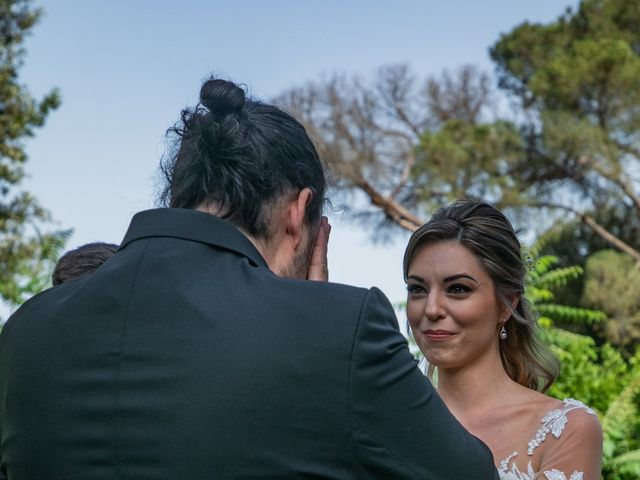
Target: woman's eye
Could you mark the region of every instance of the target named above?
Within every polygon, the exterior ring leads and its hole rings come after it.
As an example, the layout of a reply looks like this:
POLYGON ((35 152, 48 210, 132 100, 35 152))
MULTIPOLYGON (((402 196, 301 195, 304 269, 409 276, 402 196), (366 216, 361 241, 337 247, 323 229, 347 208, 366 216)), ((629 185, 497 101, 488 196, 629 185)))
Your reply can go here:
POLYGON ((461 295, 469 293, 471 290, 468 286, 461 284, 453 284, 448 287, 448 293, 456 295, 461 295))
POLYGON ((415 294, 424 293, 425 291, 424 287, 420 285, 416 284, 411 284, 407 285, 407 290, 409 294, 415 294))

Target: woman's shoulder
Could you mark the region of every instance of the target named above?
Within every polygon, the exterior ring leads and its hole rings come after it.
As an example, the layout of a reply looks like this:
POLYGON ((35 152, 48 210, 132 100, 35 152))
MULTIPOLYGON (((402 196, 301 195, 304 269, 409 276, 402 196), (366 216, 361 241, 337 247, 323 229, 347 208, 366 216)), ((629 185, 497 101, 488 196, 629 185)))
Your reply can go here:
POLYGON ((574 428, 588 428, 596 425, 600 425, 596 412, 591 408, 582 402, 572 398, 566 398, 562 400, 553 399, 555 404, 541 419, 541 423, 547 426, 554 435, 559 434, 571 425, 574 428))
POLYGON ((497 464, 501 479, 532 480, 536 478, 571 479, 582 478, 591 480, 600 477, 599 471, 602 446, 602 429, 595 411, 580 401, 570 398, 562 400, 523 387, 519 389, 513 389, 512 406, 509 416, 514 420, 508 442, 502 442, 494 453, 497 459, 504 459, 497 464))
POLYGON ((602 447, 602 428, 595 411, 580 401, 569 398, 559 401, 558 406, 547 413, 542 419, 540 432, 547 432, 537 436, 528 446, 535 448, 541 438, 546 436, 546 440, 541 448, 541 453, 539 471, 544 472, 546 478, 563 479, 568 478, 575 479, 595 479, 600 478, 602 447))
POLYGON ((547 413, 542 421, 549 425, 554 436, 557 436, 564 431, 568 433, 578 431, 582 435, 590 433, 602 435, 602 428, 596 412, 591 408, 580 401, 572 398, 565 398, 557 408, 547 413))
POLYGON ((551 409, 544 414, 540 421, 540 426, 535 436, 531 440, 528 445, 528 453, 532 454, 537 447, 548 438, 563 439, 568 439, 577 435, 583 439, 590 438, 594 438, 597 442, 602 436, 602 428, 595 411, 580 401, 572 398, 566 398, 563 400, 555 400, 551 409))

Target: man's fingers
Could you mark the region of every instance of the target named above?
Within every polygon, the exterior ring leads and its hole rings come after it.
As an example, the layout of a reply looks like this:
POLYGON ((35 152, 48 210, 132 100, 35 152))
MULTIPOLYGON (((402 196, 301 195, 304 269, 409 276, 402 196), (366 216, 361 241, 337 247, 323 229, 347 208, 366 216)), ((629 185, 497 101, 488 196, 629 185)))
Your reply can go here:
POLYGON ((327 253, 328 249, 328 244, 331 227, 326 216, 322 216, 320 226, 312 253, 311 258, 308 277, 309 280, 324 281, 328 281, 327 253))
POLYGON ((328 243, 328 241, 331 227, 328 222, 327 218, 323 216, 321 220, 320 228, 317 235, 312 255, 312 264, 320 264, 324 263, 326 266, 328 243))

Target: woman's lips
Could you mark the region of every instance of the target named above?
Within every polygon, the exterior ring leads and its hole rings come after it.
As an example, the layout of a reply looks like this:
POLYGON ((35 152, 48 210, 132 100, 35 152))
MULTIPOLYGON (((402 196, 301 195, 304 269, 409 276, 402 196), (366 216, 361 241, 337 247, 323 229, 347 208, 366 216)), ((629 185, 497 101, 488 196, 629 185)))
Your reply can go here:
POLYGON ((442 330, 426 330, 422 332, 425 337, 430 340, 437 341, 445 340, 450 338, 456 334, 450 331, 442 330))

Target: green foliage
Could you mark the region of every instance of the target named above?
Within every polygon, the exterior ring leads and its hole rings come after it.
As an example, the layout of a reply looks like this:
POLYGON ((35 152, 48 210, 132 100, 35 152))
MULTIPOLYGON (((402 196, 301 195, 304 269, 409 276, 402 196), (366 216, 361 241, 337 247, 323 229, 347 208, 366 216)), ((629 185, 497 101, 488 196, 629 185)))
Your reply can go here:
POLYGON ((12 273, 10 281, 0 284, 0 296, 8 302, 15 305, 22 303, 31 296, 51 286, 51 275, 55 266, 56 259, 62 254, 67 241, 73 230, 60 230, 50 234, 46 234, 20 240, 18 246, 15 236, 5 235, 0 238, 0 260, 12 273), (20 252, 19 255, 13 254, 16 250, 20 252))
POLYGON ((24 55, 23 42, 40 17, 40 10, 31 8, 29 0, 1 0, 0 5, 0 106, 0 205, 0 299, 13 304, 21 303, 25 297, 38 291, 47 284, 50 264, 68 236, 69 231, 40 232, 41 227, 51 220, 49 213, 38 204, 31 194, 19 190, 19 186, 25 175, 24 166, 27 159, 23 143, 24 139, 33 136, 35 128, 43 126, 47 115, 60 104, 59 93, 55 89, 40 100, 34 99, 25 87, 19 83, 18 72, 24 55))
MULTIPOLYGON (((314 138, 323 157, 339 175, 341 191, 359 190, 372 201, 356 213, 368 226, 373 215, 383 220, 379 226, 394 224, 413 231, 438 207, 461 197, 487 200, 514 216, 524 216, 527 230, 546 229, 552 223, 570 223, 573 231, 585 226, 593 235, 581 245, 566 244, 566 248, 574 247, 582 259, 603 246, 594 239, 640 260, 640 193, 637 173, 640 168, 640 34, 640 7, 631 0, 582 0, 576 10, 569 9, 556 20, 545 24, 522 23, 500 37, 491 50, 500 88, 513 100, 509 106, 521 107, 508 119, 497 116, 490 79, 471 65, 421 81, 405 64, 382 67, 372 82, 340 75, 285 92, 277 101, 299 117, 314 138)), ((381 229, 376 228, 374 237, 379 240, 381 229)))
MULTIPOLYGON (((575 325, 601 323, 607 320, 605 313, 588 309, 555 304, 553 290, 582 274, 582 269, 578 267, 557 268, 558 257, 548 255, 540 257, 533 265, 528 274, 527 296, 538 314, 542 339, 561 363, 561 374, 547 393, 559 399, 570 397, 579 399, 599 412, 603 427, 604 439, 603 464, 603 478, 607 480, 629 480, 637 477, 640 467, 640 412, 637 407, 640 396, 640 351, 628 362, 622 353, 610 344, 598 346, 593 338, 553 326, 558 322, 575 325)), ((533 254, 538 253, 550 238, 541 239, 532 249, 533 254)), ((611 289, 602 288, 603 295, 611 295, 611 289)), ((617 257, 628 258, 613 252, 617 257)))
POLYGON ((640 476, 640 448, 620 455, 612 459, 608 465, 613 472, 612 474, 607 476, 608 479, 615 480, 637 480, 640 476))
POLYGON ((457 119, 446 120, 438 129, 425 131, 416 150, 416 162, 412 172, 417 186, 417 192, 431 210, 460 198, 490 199, 498 206, 505 204, 511 206, 522 202, 520 198, 521 190, 518 184, 510 174, 513 164, 523 150, 522 140, 518 131, 511 122, 499 121, 492 123, 471 123, 457 119))
POLYGON ((584 305, 604 311, 610 319, 603 326, 603 335, 606 340, 624 349, 628 353, 633 352, 640 343, 640 270, 634 261, 630 257, 611 250, 601 250, 587 259, 585 281, 582 301, 584 305))
POLYGON ((611 246, 626 252, 640 260, 637 235, 625 235, 626 223, 638 226, 640 222, 640 194, 635 173, 640 165, 640 151, 638 145, 640 126, 640 46, 640 9, 637 2, 626 0, 583 0, 576 11, 569 9, 555 21, 545 24, 523 23, 502 36, 492 49, 491 54, 497 66, 499 85, 521 103, 531 121, 522 127, 527 143, 527 152, 513 173, 530 194, 531 205, 549 205, 574 213, 611 246), (620 216, 620 209, 630 210, 620 216))
POLYGON ((598 348, 592 338, 565 330, 551 327, 542 331, 542 336, 551 349, 552 353, 561 361, 561 374, 549 391, 550 395, 559 398, 574 397, 591 406, 600 412, 606 411, 608 406, 621 391, 624 385, 619 381, 628 374, 629 366, 620 353, 611 346, 606 344, 598 348))
POLYGON ((629 365, 629 370, 620 375, 620 382, 623 386, 622 390, 609 405, 602 419, 604 436, 603 455, 603 470, 607 478, 624 480, 640 477, 640 411, 639 407, 640 393, 640 349, 629 365))
MULTIPOLYGON (((533 308, 539 316, 539 323, 544 326, 550 326, 553 322, 570 323, 579 325, 590 324, 602 321, 606 318, 605 314, 599 311, 554 303, 555 296, 553 290, 565 285, 571 280, 575 279, 583 273, 582 268, 578 266, 573 266, 561 268, 554 268, 559 262, 558 256, 546 255, 539 258, 528 271, 526 283, 527 287, 526 295, 533 308)), ((538 250, 539 247, 534 247, 534 252, 538 250)))
MULTIPOLYGON (((604 118, 605 130, 609 120, 625 116, 632 112, 640 99, 640 61, 637 47, 640 36, 637 26, 640 21, 640 9, 631 7, 629 0, 584 0, 576 12, 569 10, 556 21, 545 25, 524 23, 501 37, 491 51, 492 57, 498 66, 501 86, 531 104, 538 102, 545 110, 564 111, 593 121, 596 126, 604 118)), ((639 120, 636 114, 614 127, 630 127, 629 120, 639 120)))

